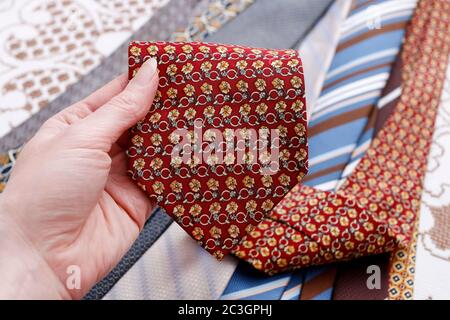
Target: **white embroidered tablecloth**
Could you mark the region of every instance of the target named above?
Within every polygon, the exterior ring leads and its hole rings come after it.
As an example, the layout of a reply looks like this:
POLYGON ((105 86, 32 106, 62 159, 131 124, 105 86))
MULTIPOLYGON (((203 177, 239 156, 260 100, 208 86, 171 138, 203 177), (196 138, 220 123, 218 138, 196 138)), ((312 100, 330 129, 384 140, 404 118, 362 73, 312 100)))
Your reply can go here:
POLYGON ((157 10, 165 6, 171 0, 15 0, 1 0, 0 5, 0 138, 44 107, 70 85, 95 67, 129 37, 135 31, 151 18, 157 10))

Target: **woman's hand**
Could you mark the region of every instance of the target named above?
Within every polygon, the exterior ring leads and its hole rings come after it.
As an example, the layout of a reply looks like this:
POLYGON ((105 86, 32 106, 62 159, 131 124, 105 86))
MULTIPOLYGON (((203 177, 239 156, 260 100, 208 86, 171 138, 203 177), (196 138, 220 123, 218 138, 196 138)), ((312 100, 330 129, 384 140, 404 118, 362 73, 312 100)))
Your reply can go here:
POLYGON ((134 78, 128 83, 126 75, 120 76, 85 99, 67 108, 47 121, 24 148, 19 157, 6 188, 0 198, 0 298, 80 298, 111 269, 115 266, 137 237, 154 205, 146 196, 126 175, 126 156, 124 152, 125 131, 145 116, 151 106, 158 84, 158 75, 156 61, 152 59, 144 64, 134 78))

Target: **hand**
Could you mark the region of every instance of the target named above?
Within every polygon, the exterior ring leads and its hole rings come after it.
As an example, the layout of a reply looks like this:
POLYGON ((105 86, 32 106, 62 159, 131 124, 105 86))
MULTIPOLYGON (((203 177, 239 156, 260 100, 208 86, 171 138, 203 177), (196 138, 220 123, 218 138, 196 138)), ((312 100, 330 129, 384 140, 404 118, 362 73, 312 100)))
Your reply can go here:
POLYGON ((134 78, 128 83, 126 75, 120 76, 85 99, 67 108, 47 121, 24 148, 19 157, 6 188, 0 198, 0 298, 82 298, 94 284, 105 276, 119 261, 137 237, 154 205, 126 174, 126 157, 124 149, 127 136, 123 133, 146 115, 151 105, 158 85, 158 73, 155 59, 151 59, 144 64, 134 78), (75 266, 80 272, 80 289, 71 289, 66 286, 69 266, 75 266))

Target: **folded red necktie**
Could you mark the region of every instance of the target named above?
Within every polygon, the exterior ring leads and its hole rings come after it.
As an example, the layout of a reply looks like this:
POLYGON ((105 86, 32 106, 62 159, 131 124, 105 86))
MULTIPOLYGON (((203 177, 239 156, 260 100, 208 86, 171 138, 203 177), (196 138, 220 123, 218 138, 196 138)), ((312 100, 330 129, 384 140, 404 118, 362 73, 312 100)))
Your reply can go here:
POLYGON ((202 43, 186 43, 146 42, 134 41, 129 45, 129 78, 133 76, 143 62, 152 57, 157 59, 160 79, 159 88, 152 107, 146 117, 131 130, 130 146, 128 150, 129 160, 129 173, 142 189, 173 217, 199 244, 220 259, 237 245, 244 236, 254 228, 307 172, 306 110, 303 71, 300 59, 295 50, 272 50, 202 43))

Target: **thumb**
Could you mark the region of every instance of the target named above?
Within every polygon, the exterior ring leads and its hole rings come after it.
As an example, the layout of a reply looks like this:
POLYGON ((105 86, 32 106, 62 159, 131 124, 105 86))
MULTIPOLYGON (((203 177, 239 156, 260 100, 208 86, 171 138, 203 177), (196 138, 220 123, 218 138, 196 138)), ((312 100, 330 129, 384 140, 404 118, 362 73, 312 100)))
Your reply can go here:
POLYGON ((124 131, 134 125, 145 116, 150 108, 157 90, 159 80, 156 60, 152 58, 148 60, 142 65, 137 73, 132 80, 130 80, 125 89, 76 125, 73 129, 77 131, 78 136, 82 133, 88 140, 91 147, 97 147, 106 152, 109 151, 113 143, 117 141, 124 131))

